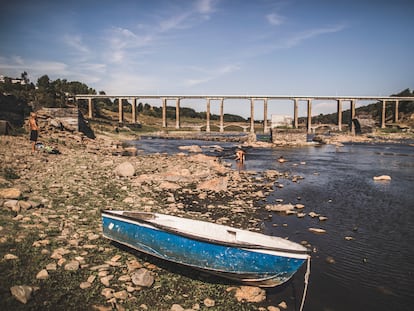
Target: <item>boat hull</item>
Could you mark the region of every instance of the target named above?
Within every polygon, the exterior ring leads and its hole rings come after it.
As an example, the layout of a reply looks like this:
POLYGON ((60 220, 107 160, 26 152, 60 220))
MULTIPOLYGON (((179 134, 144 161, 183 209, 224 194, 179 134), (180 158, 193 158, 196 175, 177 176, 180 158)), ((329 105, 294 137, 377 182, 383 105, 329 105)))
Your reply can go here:
POLYGON ((169 231, 161 229, 146 222, 142 222, 103 212, 102 216, 103 232, 104 237, 150 255, 172 262, 208 272, 237 281, 257 286, 268 287, 279 285, 289 280, 302 265, 307 258, 303 256, 286 256, 285 252, 281 252, 257 248, 239 247, 206 241, 169 231))

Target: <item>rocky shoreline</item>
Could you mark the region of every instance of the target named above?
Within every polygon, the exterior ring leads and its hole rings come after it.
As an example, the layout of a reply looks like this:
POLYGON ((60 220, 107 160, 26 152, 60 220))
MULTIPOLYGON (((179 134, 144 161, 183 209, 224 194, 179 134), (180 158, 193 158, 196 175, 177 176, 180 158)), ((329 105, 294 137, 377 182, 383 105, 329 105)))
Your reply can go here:
POLYGON ((126 250, 101 238, 100 209, 116 209, 154 211, 197 218, 260 232, 257 210, 271 190, 278 178, 290 178, 275 172, 261 175, 254 172, 237 171, 211 157, 200 154, 154 155, 124 157, 125 151, 120 142, 104 136, 92 140, 80 134, 56 131, 43 133, 41 137, 43 144, 52 146, 60 154, 52 154, 41 148, 32 155, 27 136, 2 136, 0 147, 1 160, 0 197, 0 273, 2 302, 8 309, 19 310, 33 309, 98 310, 200 310, 206 308, 213 310, 276 310, 281 307, 266 305, 266 292, 259 288, 234 285, 213 281, 210 276, 178 274, 164 264, 126 250))
MULTIPOLYGON (((41 133, 42 144, 60 152, 55 154, 42 147, 32 154, 27 136, 1 136, 0 151, 1 168, 0 184, 0 289, 2 302, 6 309, 21 310, 95 310, 270 310, 291 309, 285 301, 272 306, 266 301, 266 290, 225 282, 174 267, 123 248, 102 238, 100 213, 102 209, 142 210, 178 215, 225 224, 254 231, 260 231, 259 211, 294 213, 302 217, 304 207, 283 204, 267 205, 265 199, 282 178, 296 181, 299 177, 275 171, 257 172, 235 170, 215 158, 196 153, 171 155, 163 154, 136 156, 136 150, 121 143, 129 137, 121 136, 97 135, 96 139, 90 139, 80 133, 49 129, 41 133)), ((249 141, 248 146, 263 147, 275 146, 267 143, 249 141)), ((347 140, 343 138, 330 143, 339 144, 347 140)), ((355 137, 352 142, 367 142, 355 137)))

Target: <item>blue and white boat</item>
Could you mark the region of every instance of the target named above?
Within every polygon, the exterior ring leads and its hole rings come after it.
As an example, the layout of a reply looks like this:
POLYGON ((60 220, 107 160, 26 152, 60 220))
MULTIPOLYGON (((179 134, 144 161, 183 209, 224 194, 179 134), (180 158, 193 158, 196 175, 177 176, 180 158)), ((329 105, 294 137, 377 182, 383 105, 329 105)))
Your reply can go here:
POLYGON ((285 239, 239 229, 219 224, 156 213, 150 213, 130 211, 119 211, 105 210, 101 212, 103 225, 103 236, 107 238, 142 252, 165 260, 197 269, 250 285, 265 287, 273 287, 286 282, 294 275, 306 260, 311 260, 306 247, 285 239))

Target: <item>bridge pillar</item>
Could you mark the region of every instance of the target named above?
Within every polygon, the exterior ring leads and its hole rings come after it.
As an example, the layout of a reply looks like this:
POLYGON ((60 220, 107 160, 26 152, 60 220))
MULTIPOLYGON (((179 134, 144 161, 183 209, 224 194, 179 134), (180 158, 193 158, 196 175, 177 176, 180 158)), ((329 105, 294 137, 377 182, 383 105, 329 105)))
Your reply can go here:
POLYGON ((397 123, 399 122, 399 100, 396 100, 395 103, 394 119, 394 122, 397 123))
POLYGON ((177 98, 176 101, 176 129, 179 129, 180 127, 180 98, 177 98))
POLYGON ((167 100, 166 98, 162 98, 162 127, 165 128, 167 127, 166 112, 167 104, 167 100))
POLYGON ((355 135, 355 125, 353 121, 355 119, 356 115, 355 107, 356 101, 355 99, 352 99, 350 103, 350 123, 350 130, 352 135, 355 135))
POLYGON ((312 131, 312 103, 311 99, 307 99, 307 132, 309 135, 312 131))
POLYGON ((382 106, 381 123, 381 128, 385 128, 386 126, 385 122, 386 118, 386 101, 384 100, 382 100, 382 106))
POLYGON ((220 104, 220 132, 224 132, 224 98, 222 98, 220 104))
POLYGON ((264 133, 268 133, 269 131, 268 125, 267 123, 268 119, 267 121, 268 107, 268 98, 265 98, 264 101, 264 126, 263 124, 264 128, 263 129, 264 133))
POLYGON ((123 106, 123 100, 122 98, 118 98, 119 114, 119 123, 123 123, 124 119, 123 106))
POLYGON ((210 132, 210 98, 207 98, 206 109, 206 132, 210 132))
POLYGON ((253 133, 254 133, 254 100, 252 97, 250 100, 251 104, 250 119, 250 132, 253 133))
POLYGON ((132 103, 132 122, 133 124, 137 123, 137 117, 136 110, 137 98, 133 98, 132 103))
POLYGON ((341 131, 342 131, 342 101, 343 100, 339 99, 337 101, 337 120, 338 130, 341 131))
POLYGON ((296 98, 294 98, 294 122, 293 126, 296 130, 298 127, 298 99, 296 98))
POLYGON ((93 117, 93 105, 92 98, 88 98, 88 116, 91 120, 93 117))

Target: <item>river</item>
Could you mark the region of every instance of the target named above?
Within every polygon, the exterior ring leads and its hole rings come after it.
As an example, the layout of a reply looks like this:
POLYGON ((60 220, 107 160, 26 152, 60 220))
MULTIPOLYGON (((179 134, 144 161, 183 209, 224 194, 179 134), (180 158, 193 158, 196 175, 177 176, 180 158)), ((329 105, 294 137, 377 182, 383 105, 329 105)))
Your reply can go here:
MULTIPOLYGON (((270 204, 281 198, 284 203, 305 204, 304 212, 314 212, 328 218, 324 221, 309 216, 300 219, 296 215, 273 214, 263 211, 263 233, 285 237, 297 242, 308 241, 313 248, 310 280, 304 310, 376 310, 412 310, 414 301, 414 147, 401 144, 345 144, 342 148, 329 145, 288 148, 247 148, 245 165, 242 169, 260 171, 272 169, 303 177, 296 182, 286 179, 279 180, 285 187, 275 189, 267 199, 270 204), (373 176, 389 175, 393 180, 384 182, 373 181, 373 176), (315 234, 308 231, 309 227, 325 229, 325 234, 315 234), (280 164, 277 160, 281 155, 288 161, 280 164)), ((233 152, 236 145, 232 143, 155 139, 147 139, 133 142, 141 152, 148 153, 158 152, 173 153, 181 152, 177 146, 195 144, 203 146, 204 153, 219 156, 234 165, 233 152), (221 145, 225 151, 218 153, 208 146, 221 145)), ((305 271, 304 266, 287 285, 267 290, 268 300, 277 303, 285 299, 289 310, 299 310, 305 271)))

